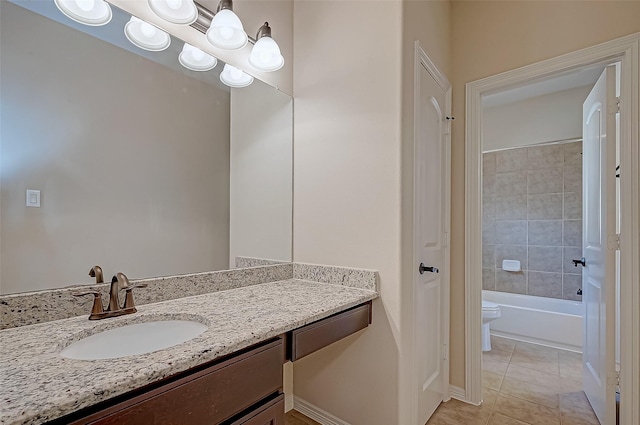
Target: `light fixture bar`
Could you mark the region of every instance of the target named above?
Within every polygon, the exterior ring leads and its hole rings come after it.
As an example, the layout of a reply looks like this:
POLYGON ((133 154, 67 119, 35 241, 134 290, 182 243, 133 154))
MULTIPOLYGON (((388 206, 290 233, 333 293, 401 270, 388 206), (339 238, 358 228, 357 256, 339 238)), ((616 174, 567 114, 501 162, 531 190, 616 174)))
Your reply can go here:
POLYGON ((212 20, 215 15, 215 13, 211 11, 194 0, 194 3, 198 12, 198 16, 195 22, 190 25, 204 35, 210 26, 212 20))
MULTIPOLYGON (((196 1, 193 1, 198 11, 198 16, 195 22, 190 25, 192 27, 205 35, 211 24, 213 17, 217 14, 214 12, 205 7, 196 1)), ((248 40, 250 44, 255 44, 257 40, 249 35, 248 40)))

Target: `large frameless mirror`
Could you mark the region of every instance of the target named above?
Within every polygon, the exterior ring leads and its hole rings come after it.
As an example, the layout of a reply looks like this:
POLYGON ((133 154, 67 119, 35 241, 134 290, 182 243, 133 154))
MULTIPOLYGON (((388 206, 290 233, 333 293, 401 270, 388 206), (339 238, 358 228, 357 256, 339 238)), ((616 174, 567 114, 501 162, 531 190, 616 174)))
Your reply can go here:
POLYGON ((113 6, 111 23, 98 27, 80 25, 58 11, 53 0, 1 2, 0 115, 0 294, 38 290, 91 282, 87 273, 92 266, 101 265, 107 277, 121 270, 131 278, 153 277, 233 268, 236 256, 292 261, 292 98, 257 79, 245 88, 231 88, 220 81, 221 61, 211 70, 198 72, 187 69, 178 61, 185 44, 174 37, 164 52, 145 51, 131 44, 122 30, 132 17, 113 6))

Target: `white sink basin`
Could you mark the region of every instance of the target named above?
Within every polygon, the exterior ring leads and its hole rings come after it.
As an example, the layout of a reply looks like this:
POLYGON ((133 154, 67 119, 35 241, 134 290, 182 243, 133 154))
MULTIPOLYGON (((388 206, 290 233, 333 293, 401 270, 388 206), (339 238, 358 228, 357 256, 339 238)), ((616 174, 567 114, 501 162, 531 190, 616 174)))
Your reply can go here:
POLYGON ((103 331, 84 338, 71 344, 60 352, 61 356, 72 359, 85 360, 94 360, 107 359, 144 354, 171 347, 194 338, 203 333, 208 327, 204 324, 192 321, 178 320, 162 320, 133 324, 103 331))

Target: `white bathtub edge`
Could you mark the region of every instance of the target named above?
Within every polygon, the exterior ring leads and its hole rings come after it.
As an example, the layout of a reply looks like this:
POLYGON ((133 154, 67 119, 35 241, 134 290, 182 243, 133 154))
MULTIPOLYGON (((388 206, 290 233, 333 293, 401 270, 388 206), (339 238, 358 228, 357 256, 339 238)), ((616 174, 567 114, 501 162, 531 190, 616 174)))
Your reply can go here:
POLYGON ((583 336, 583 318, 581 314, 574 314, 574 312, 583 311, 581 303, 537 297, 488 291, 483 291, 483 299, 496 303, 500 306, 501 317, 490 323, 491 334, 507 338, 575 352, 582 352, 583 336))
POLYGON ((567 344, 555 341, 551 341, 544 339, 540 339, 523 335, 512 334, 508 332, 504 332, 491 330, 491 335, 503 338, 521 342, 525 342, 544 346, 573 352, 582 354, 582 347, 570 344, 567 344))

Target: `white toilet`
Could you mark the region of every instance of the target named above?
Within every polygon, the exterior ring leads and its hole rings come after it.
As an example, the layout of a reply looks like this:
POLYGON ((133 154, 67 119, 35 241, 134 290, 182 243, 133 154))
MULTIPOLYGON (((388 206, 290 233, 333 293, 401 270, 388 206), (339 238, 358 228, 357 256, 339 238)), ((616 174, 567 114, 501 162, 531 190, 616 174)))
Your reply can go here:
POLYGON ((482 351, 491 351, 490 328, 490 322, 501 317, 501 313, 499 305, 488 301, 482 300, 482 351))

